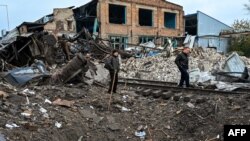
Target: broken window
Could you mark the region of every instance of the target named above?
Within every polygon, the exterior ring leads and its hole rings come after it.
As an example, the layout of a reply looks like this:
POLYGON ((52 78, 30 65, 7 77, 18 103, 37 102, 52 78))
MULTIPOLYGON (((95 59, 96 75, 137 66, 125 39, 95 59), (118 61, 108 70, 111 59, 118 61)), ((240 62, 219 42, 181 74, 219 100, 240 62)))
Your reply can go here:
POLYGON ((74 15, 76 23, 76 28, 77 32, 79 32, 81 31, 83 27, 87 28, 90 33, 92 34, 94 31, 93 32, 94 26, 93 28, 95 20, 97 16, 97 5, 98 1, 96 0, 94 0, 92 1, 91 2, 87 4, 74 9, 73 8, 74 14, 74 15))
POLYGON ((127 37, 115 36, 110 36, 110 38, 111 44, 114 49, 118 49, 123 50, 126 48, 127 48, 128 38, 127 37))
POLYGON ((168 37, 164 37, 163 40, 163 44, 164 42, 163 46, 165 47, 170 46, 174 48, 176 48, 178 45, 179 42, 181 42, 176 39, 178 38, 168 37))
POLYGON ((126 7, 124 6, 119 5, 109 4, 109 23, 120 24, 126 24, 126 7))
POLYGON ((139 25, 142 26, 153 26, 153 11, 152 10, 144 9, 139 9, 139 25))
POLYGON ((73 29, 73 21, 69 21, 68 19, 67 23, 68 27, 68 31, 74 30, 73 29))
POLYGON ((145 43, 150 42, 148 41, 154 42, 154 37, 150 36, 142 36, 144 37, 139 37, 139 43, 145 43))
POLYGON ((176 29, 176 13, 172 13, 166 12, 164 14, 164 25, 166 28, 175 29, 176 29))
POLYGON ((191 35, 197 35, 197 24, 198 26, 197 14, 191 14, 193 15, 189 15, 185 17, 185 32, 186 32, 191 35))

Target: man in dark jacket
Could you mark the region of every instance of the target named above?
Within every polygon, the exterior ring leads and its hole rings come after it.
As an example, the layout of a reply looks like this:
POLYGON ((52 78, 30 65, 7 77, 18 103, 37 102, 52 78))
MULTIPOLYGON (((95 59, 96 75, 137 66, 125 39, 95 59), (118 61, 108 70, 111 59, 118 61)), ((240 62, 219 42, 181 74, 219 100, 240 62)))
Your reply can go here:
POLYGON ((186 87, 187 87, 191 86, 189 84, 189 77, 188 68, 189 70, 188 62, 189 64, 188 58, 190 51, 190 49, 186 47, 187 48, 184 48, 182 52, 179 54, 177 56, 175 60, 175 62, 179 69, 181 73, 181 78, 179 83, 179 87, 183 87, 184 81, 186 85, 186 87))
POLYGON ((109 92, 110 94, 113 89, 113 93, 116 93, 118 80, 118 73, 120 69, 119 56, 118 58, 119 54, 117 50, 113 50, 111 55, 112 55, 108 62, 108 67, 110 75, 110 82, 108 94, 109 92))

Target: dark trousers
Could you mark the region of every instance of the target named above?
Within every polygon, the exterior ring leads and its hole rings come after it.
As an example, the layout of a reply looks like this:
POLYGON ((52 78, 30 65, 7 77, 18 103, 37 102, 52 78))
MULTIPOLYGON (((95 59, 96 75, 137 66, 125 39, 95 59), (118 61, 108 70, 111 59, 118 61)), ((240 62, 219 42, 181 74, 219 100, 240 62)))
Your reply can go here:
POLYGON ((182 87, 185 81, 186 87, 189 87, 190 86, 189 81, 189 72, 188 74, 187 69, 179 68, 179 69, 181 73, 181 77, 179 85, 180 86, 182 87))
POLYGON ((115 73, 114 71, 109 71, 110 75, 110 79, 109 92, 111 92, 112 88, 112 84, 113 86, 113 92, 116 93, 118 81, 118 72, 115 73))

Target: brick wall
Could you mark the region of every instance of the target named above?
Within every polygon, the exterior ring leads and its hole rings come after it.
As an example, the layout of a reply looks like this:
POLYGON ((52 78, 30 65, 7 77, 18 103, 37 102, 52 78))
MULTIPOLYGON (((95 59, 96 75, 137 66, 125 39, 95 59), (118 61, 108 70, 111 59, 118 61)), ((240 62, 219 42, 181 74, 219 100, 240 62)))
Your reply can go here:
POLYGON ((54 18, 52 22, 47 23, 44 27, 44 28, 46 31, 50 31, 54 33, 55 34, 68 33, 72 33, 76 32, 76 23, 75 23, 73 10, 68 8, 55 8, 53 12, 54 18), (69 22, 72 22, 71 27, 69 27, 69 22))
POLYGON ((133 2, 130 0, 99 0, 99 6, 98 4, 100 14, 98 12, 99 18, 100 23, 101 21, 101 27, 100 34, 102 38, 108 38, 115 35, 120 36, 125 36, 129 38, 129 42, 134 44, 138 44, 138 36, 161 36, 172 37, 181 36, 184 32, 184 22, 183 15, 184 17, 183 7, 178 5, 162 1, 164 0, 133 0, 133 2), (126 13, 127 11, 126 17, 127 21, 125 25, 113 24, 109 24, 109 4, 116 4, 126 6, 126 13), (153 10, 153 27, 149 27, 139 26, 139 8, 141 8, 153 10), (164 27, 164 12, 176 13, 176 29, 168 29, 164 27))

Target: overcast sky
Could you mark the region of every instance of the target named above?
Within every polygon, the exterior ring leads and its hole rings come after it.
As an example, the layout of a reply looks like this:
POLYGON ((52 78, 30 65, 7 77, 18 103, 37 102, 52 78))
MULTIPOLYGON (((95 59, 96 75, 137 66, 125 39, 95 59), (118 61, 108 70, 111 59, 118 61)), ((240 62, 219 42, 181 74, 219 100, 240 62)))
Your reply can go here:
MULTIPOLYGON (((34 21, 38 19, 47 14, 52 13, 53 8, 59 8, 73 6, 79 6, 85 4, 91 0, 0 0, 0 4, 8 5, 9 16, 10 24, 10 29, 12 29, 24 21, 34 21)), ((244 10, 243 4, 248 2, 248 0, 192 0, 168 0, 170 1, 183 6, 184 8, 185 14, 190 14, 194 13, 198 10, 203 12, 231 26, 234 20, 235 19, 250 19, 250 13, 248 16, 246 10, 244 10)), ((0 29, 8 29, 7 22, 7 13, 4 6, 0 6, 0 29)))

